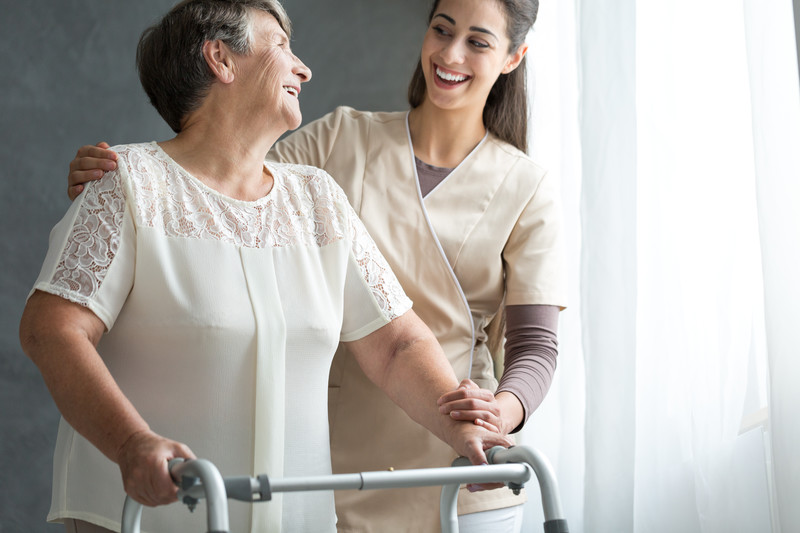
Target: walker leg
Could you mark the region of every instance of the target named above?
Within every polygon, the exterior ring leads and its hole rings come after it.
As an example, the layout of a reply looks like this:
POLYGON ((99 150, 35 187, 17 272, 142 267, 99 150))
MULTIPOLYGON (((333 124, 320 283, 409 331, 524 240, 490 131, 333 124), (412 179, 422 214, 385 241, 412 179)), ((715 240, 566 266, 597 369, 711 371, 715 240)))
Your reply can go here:
POLYGON ((124 504, 121 522, 121 533, 140 533, 142 510, 142 505, 129 496, 126 496, 124 504))
POLYGON ((457 504, 457 500, 459 488, 459 484, 452 484, 442 486, 440 505, 440 521, 442 533, 458 533, 459 529, 458 525, 457 504))
POLYGON ((552 520, 548 520, 544 522, 544 533, 569 533, 567 522, 565 519, 554 519, 552 520))

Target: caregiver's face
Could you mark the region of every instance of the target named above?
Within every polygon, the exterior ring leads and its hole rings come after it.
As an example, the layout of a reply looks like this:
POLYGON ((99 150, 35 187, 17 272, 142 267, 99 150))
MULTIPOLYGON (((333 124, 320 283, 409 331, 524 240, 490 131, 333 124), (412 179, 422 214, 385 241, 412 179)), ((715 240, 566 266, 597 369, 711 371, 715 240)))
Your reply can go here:
POLYGON ((477 106, 482 109, 491 89, 500 74, 508 70, 511 59, 504 11, 500 3, 492 0, 440 0, 423 41, 421 62, 426 84, 426 96, 433 104, 445 109, 454 109, 477 106))

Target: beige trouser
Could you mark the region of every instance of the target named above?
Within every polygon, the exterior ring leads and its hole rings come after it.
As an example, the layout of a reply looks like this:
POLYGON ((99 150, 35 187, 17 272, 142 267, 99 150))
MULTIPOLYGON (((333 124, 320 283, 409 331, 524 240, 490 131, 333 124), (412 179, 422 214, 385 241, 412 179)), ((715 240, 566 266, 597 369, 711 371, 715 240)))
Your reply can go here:
POLYGON ((72 519, 65 519, 64 524, 66 529, 66 533, 114 533, 113 531, 91 523, 85 521, 72 519))

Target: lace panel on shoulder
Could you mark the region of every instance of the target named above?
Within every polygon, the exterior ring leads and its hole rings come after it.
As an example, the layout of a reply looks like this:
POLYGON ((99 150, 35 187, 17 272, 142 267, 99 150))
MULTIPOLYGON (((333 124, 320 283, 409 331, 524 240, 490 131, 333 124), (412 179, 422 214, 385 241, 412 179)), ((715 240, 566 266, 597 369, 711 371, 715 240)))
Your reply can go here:
POLYGON ((101 180, 88 185, 69 237, 51 281, 51 287, 58 295, 86 306, 89 300, 98 290, 118 250, 120 242, 120 232, 125 214, 125 194, 117 173, 108 173, 101 180))
POLYGON ((230 199, 205 186, 187 174, 153 145, 137 145, 125 153, 135 195, 134 206, 139 224, 162 231, 166 236, 217 240, 243 247, 256 248, 298 246, 325 246, 346 238, 352 240, 352 251, 364 279, 383 313, 392 319, 407 311, 411 304, 386 261, 349 204, 345 194, 325 172, 313 167, 275 163, 271 168, 279 173, 273 191, 263 201, 243 202, 230 199))
POLYGON ((226 197, 203 185, 161 154, 155 146, 145 146, 130 154, 128 161, 135 185, 137 218, 142 225, 163 231, 167 236, 216 240, 247 248, 282 247, 296 245, 324 246, 342 239, 344 235, 343 214, 335 205, 334 190, 318 169, 293 165, 274 165, 282 174, 280 179, 276 178, 273 191, 263 201, 243 202, 226 197))

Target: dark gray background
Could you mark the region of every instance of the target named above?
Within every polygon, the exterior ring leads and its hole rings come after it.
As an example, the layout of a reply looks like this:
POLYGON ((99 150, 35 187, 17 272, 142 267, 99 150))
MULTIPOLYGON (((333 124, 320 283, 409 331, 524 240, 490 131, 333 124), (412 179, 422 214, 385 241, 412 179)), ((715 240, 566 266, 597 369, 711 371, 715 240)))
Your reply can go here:
MULTIPOLYGON (((134 66, 135 45, 142 30, 176 3, 171 0, 107 1, 95 0, 0 0, 0 33, 5 43, 0 49, 0 117, 3 141, 0 145, 4 189, 0 195, 1 245, 0 311, 0 529, 2 533, 63 531, 63 527, 44 523, 50 499, 51 465, 58 413, 35 367, 20 350, 17 330, 24 301, 44 258, 49 231, 64 213, 69 203, 65 193, 68 164, 79 146, 105 140, 112 144, 167 139, 172 133, 148 103, 138 81, 134 66)), ((370 110, 404 110, 406 86, 416 60, 429 0, 284 0, 284 4, 294 24, 294 52, 313 70, 313 80, 303 88, 301 101, 305 123, 343 104, 370 110)))

